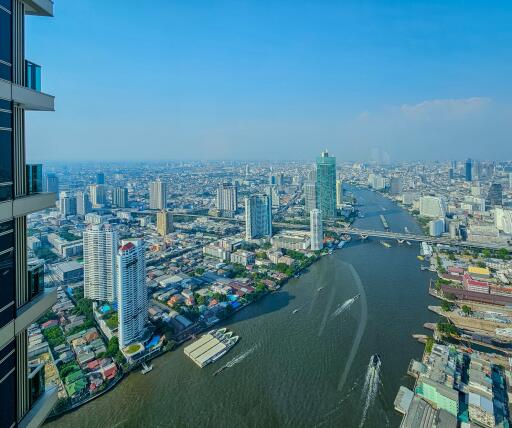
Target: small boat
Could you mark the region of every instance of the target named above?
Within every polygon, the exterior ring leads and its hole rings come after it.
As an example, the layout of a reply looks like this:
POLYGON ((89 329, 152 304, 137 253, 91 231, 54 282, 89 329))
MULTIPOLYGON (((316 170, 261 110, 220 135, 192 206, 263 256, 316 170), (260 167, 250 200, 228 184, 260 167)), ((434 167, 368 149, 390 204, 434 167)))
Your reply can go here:
POLYGON ((410 245, 408 246, 412 245, 411 242, 407 241, 405 241, 407 245, 410 245))
POLYGON ((421 261, 425 260, 424 259, 424 257, 420 255, 418 255, 417 258, 421 261))
POLYGON ((391 246, 390 244, 386 242, 381 240, 382 241, 378 241, 386 248, 390 248, 391 246))
POLYGON ((295 314, 300 311, 298 310, 300 309, 294 309, 292 313, 295 314))
POLYGON ((142 374, 145 374, 149 372, 153 369, 153 367, 152 365, 148 366, 147 365, 144 361, 142 364, 143 369, 141 371, 142 374))
POLYGON ((324 287, 320 287, 316 290, 319 291, 323 290, 324 287))
POLYGON ((373 354, 370 359, 371 364, 373 368, 377 368, 380 364, 381 362, 380 356, 377 354, 373 354))

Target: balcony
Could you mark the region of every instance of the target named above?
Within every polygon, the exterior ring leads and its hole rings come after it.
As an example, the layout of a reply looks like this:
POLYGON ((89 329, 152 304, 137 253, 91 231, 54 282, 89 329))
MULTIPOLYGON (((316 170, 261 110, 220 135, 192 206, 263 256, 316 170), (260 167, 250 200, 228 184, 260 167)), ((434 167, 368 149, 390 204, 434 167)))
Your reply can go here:
MULTIPOLYGON (((57 291, 56 287, 51 289, 45 289, 37 293, 32 299, 17 310, 15 322, 15 333, 18 334, 39 318, 52 306, 57 302, 57 291)), ((40 287, 43 285, 38 283, 40 287)))
POLYGON ((33 194, 42 193, 43 191, 42 168, 42 164, 26 164, 26 170, 27 192, 29 194, 33 194))
POLYGON ((32 15, 53 17, 53 13, 54 5, 53 0, 22 0, 25 4, 25 13, 28 15, 32 15))
POLYGON ((41 66, 34 63, 30 61, 25 60, 25 86, 35 91, 41 92, 41 66))
POLYGON ((45 389, 44 382, 44 364, 36 367, 30 367, 31 371, 29 376, 30 398, 30 410, 23 418, 18 425, 19 428, 33 428, 40 427, 57 402, 58 398, 58 389, 55 387, 45 389))

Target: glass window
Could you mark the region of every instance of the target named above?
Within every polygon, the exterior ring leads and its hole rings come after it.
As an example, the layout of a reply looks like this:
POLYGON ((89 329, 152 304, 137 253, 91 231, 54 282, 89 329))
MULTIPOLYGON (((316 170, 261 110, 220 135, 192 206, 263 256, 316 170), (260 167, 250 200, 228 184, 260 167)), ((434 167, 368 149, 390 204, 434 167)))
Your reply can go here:
POLYGON ((0 183, 0 202, 13 199, 12 194, 12 184, 10 184, 0 183))
POLYGON ((12 113, 4 112, 5 111, 0 111, 0 128, 12 128, 12 113))
POLYGON ((11 232, 9 232, 4 234, 0 235, 0 252, 13 248, 14 244, 14 234, 11 232))
POLYGON ((3 233, 9 231, 13 231, 14 229, 14 222, 13 220, 9 220, 11 221, 0 222, 0 233, 3 233))
POLYGON ((11 14, 0 8, 0 59, 12 65, 12 18, 11 14))
POLYGON ((13 176, 12 165, 13 161, 12 156, 12 132, 10 131, 0 130, 0 183, 11 182, 13 181, 13 176))
POLYGON ((12 111, 12 102, 7 100, 1 99, 0 100, 0 109, 12 111))
POLYGON ((0 0, 0 6, 1 6, 10 11, 12 11, 12 0, 0 0))
POLYGON ((0 79, 9 80, 7 81, 12 81, 12 68, 10 65, 0 62, 0 79))
POLYGON ((14 301, 15 297, 14 272, 14 249, 0 255, 0 328, 7 324, 14 318, 15 306, 14 301))
POLYGON ((15 351, 15 341, 13 340, 3 348, 0 351, 0 380, 15 367, 16 357, 15 351))

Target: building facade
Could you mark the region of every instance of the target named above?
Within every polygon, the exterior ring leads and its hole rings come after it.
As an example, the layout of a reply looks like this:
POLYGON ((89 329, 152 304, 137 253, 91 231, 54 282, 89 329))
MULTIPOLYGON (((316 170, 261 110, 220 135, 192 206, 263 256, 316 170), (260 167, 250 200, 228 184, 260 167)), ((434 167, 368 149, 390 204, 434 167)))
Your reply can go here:
POLYGON ((128 206, 128 189, 123 187, 115 187, 112 191, 112 205, 117 208, 127 208, 128 206))
POLYGON ((317 208, 317 187, 315 181, 310 181, 305 183, 303 187, 305 204, 305 215, 309 216, 309 213, 313 210, 317 208))
POLYGON ((157 231, 160 235, 164 236, 174 231, 173 220, 173 216, 171 212, 167 210, 162 210, 157 213, 157 231))
POLYGON ((337 181, 336 179, 336 204, 337 208, 342 208, 343 204, 343 184, 342 180, 338 179, 337 181))
POLYGON ((67 192, 61 192, 59 199, 59 210, 62 217, 72 216, 77 214, 77 201, 76 197, 72 196, 67 192))
POLYGON ((121 246, 117 252, 116 259, 116 270, 119 329, 119 346, 124 347, 137 340, 143 333, 148 320, 148 296, 146 282, 146 269, 144 244, 142 240, 121 241, 121 246))
POLYGON ((323 249, 323 232, 322 215, 320 210, 315 209, 310 212, 310 228, 311 250, 318 251, 323 249))
POLYGON ((446 214, 446 204, 445 200, 441 197, 429 196, 422 196, 420 199, 420 215, 425 217, 434 218, 444 218, 446 214))
POLYGON ((158 179, 150 183, 150 209, 158 210, 162 210, 166 209, 167 203, 167 184, 158 179))
POLYGON ((216 208, 223 212, 232 213, 236 212, 237 208, 238 192, 236 184, 226 183, 222 183, 217 189, 216 208))
POLYGON ((76 196, 77 212, 78 215, 84 216, 92 211, 92 205, 90 201, 89 196, 86 192, 80 191, 81 192, 77 192, 76 196))
MULTIPOLYGON (((29 267, 27 249, 27 215, 35 212, 54 207, 58 195, 51 193, 42 193, 42 189, 34 189, 27 180, 25 152, 25 111, 54 111, 54 97, 41 91, 41 67, 25 59, 25 15, 53 16, 53 1, 39 1, 2 0, 0 4, 0 397, 0 427, 24 427, 41 425, 57 400, 57 388, 45 389, 45 364, 29 364, 27 330, 30 325, 38 320, 57 300, 56 289, 45 289, 44 284, 44 272, 36 266, 29 267)), ((49 183, 47 176, 46 189, 55 190, 54 183, 49 183)), ((38 36, 44 39, 44 33, 38 36)))
POLYGON ((270 196, 262 194, 258 194, 245 198, 245 211, 246 233, 246 239, 251 239, 267 237, 272 237, 272 210, 270 196))
POLYGON ((52 193, 54 193, 57 199, 60 193, 59 190, 59 181, 58 177, 54 174, 50 173, 45 176, 44 187, 45 192, 52 193))
POLYGON ((317 202, 317 207, 322 213, 323 219, 334 219, 336 216, 336 158, 329 155, 327 151, 323 151, 321 156, 317 158, 316 165, 317 202))
POLYGON ((116 299, 115 266, 117 250, 119 245, 119 239, 117 230, 111 224, 89 224, 83 234, 84 276, 84 297, 92 300, 113 302, 116 299))
POLYGON ((89 186, 89 192, 91 201, 94 208, 103 208, 106 204, 106 193, 104 185, 100 184, 94 184, 89 186))

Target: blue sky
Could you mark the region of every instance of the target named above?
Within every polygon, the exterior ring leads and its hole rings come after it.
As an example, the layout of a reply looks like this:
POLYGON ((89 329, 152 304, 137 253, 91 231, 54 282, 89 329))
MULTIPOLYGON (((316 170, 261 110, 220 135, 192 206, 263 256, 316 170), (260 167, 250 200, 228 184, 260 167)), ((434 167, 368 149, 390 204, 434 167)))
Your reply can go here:
POLYGON ((27 17, 26 57, 43 66, 43 91, 56 95, 56 113, 29 113, 27 123, 28 158, 35 161, 68 160, 216 159, 310 159, 326 146, 341 160, 368 160, 373 147, 386 151, 392 159, 511 158, 512 112, 512 2, 495 1, 226 1, 55 0, 55 18, 27 17))

